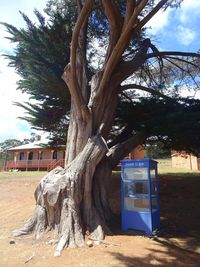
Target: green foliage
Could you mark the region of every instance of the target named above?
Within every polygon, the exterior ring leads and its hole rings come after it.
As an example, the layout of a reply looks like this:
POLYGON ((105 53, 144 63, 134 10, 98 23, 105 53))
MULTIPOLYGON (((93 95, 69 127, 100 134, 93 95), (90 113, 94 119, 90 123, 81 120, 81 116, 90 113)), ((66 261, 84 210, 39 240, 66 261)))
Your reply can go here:
POLYGON ((9 148, 21 145, 22 143, 23 145, 23 142, 19 140, 15 139, 8 139, 0 143, 0 152, 6 152, 9 148))
POLYGON ((61 77, 65 66, 69 60, 70 45, 73 23, 71 19, 71 13, 64 17, 56 11, 54 11, 53 16, 49 18, 48 23, 39 11, 35 10, 34 12, 38 20, 38 25, 33 24, 25 14, 21 13, 22 16, 26 23, 26 29, 18 29, 15 27, 6 23, 2 23, 10 34, 10 41, 17 44, 14 55, 5 55, 10 61, 10 66, 14 67, 21 78, 18 83, 18 89, 29 94, 31 99, 35 99, 34 104, 28 103, 17 103, 17 105, 25 109, 27 113, 27 117, 23 118, 31 123, 35 128, 50 131, 58 127, 59 122, 65 119, 66 121, 66 115, 70 105, 70 99, 68 89, 61 77))
MULTIPOLYGON (((39 11, 33 10, 39 23, 35 24, 24 14, 20 13, 26 23, 26 28, 20 29, 7 23, 3 23, 10 35, 9 40, 17 45, 13 55, 5 55, 10 61, 10 66, 14 67, 21 78, 18 84, 18 89, 29 94, 31 99, 35 102, 15 103, 26 110, 27 116, 22 118, 29 122, 36 129, 44 130, 50 132, 50 138, 55 145, 59 143, 65 144, 68 124, 69 120, 70 98, 67 86, 61 78, 65 65, 69 62, 70 50, 70 45, 74 23, 77 17, 74 1, 64 0, 48 0, 45 12, 48 16, 47 20, 39 11)), ((147 138, 154 137, 165 145, 163 146, 168 150, 172 148, 190 150, 196 153, 200 147, 195 145, 199 143, 198 133, 196 134, 199 129, 199 102, 194 100, 179 99, 175 100, 167 98, 163 99, 154 97, 152 98, 139 98, 129 94, 120 96, 117 113, 113 127, 115 130, 110 134, 110 138, 114 139, 125 126, 126 130, 122 141, 131 136, 133 132, 140 131, 144 131, 147 138)), ((171 63, 180 64, 174 58, 172 63, 160 62, 158 57, 157 67, 161 63, 162 71, 149 67, 153 63, 147 61, 133 77, 139 79, 140 84, 146 83, 146 86, 150 86, 155 89, 164 90, 177 79, 179 85, 182 75, 182 65, 178 73, 175 69, 177 66, 171 63)), ((89 49, 87 56, 89 65, 90 76, 94 71, 91 66, 92 61, 96 55, 96 50, 91 42, 96 38, 105 47, 109 33, 108 21, 101 9, 96 9, 89 18, 88 28, 88 40, 87 44, 89 49)), ((133 39, 122 57, 125 61, 130 55, 131 51, 134 56, 134 51, 138 51, 141 42, 145 36, 145 28, 137 38, 133 39)), ((118 0, 118 6, 122 16, 125 11, 125 1, 118 0)), ((149 1, 144 12, 139 19, 139 21, 156 1, 149 1)), ((181 1, 168 1, 168 6, 178 6, 181 1)), ((176 83, 174 89, 174 98, 177 98, 176 91, 178 86, 176 83)), ((185 60, 180 63, 186 65, 185 60)), ((188 84, 191 85, 191 80, 188 80, 188 84)), ((186 79, 190 74, 183 77, 186 79)), ((156 49, 153 45, 151 49, 156 49)))
POLYGON ((146 142, 152 146, 156 146, 160 147, 162 142, 162 149, 167 149, 185 150, 193 153, 198 156, 200 155, 200 136, 197 134, 200 130, 200 100, 181 98, 174 99, 168 98, 163 99, 156 97, 146 98, 144 97, 137 100, 130 102, 124 99, 118 107, 118 115, 116 121, 116 125, 118 124, 120 128, 125 127, 129 129, 128 133, 135 131, 142 131, 145 133, 147 140, 146 142))
POLYGON ((12 159, 12 156, 7 154, 7 150, 12 147, 14 147, 22 144, 23 142, 20 141, 15 139, 9 139, 5 140, 6 141, 0 143, 0 166, 3 166, 6 160, 12 159))
POLYGON ((156 140, 153 141, 155 142, 150 142, 148 139, 148 142, 145 147, 145 156, 150 158, 157 159, 170 158, 171 154, 171 151, 164 148, 164 144, 163 143, 156 140))

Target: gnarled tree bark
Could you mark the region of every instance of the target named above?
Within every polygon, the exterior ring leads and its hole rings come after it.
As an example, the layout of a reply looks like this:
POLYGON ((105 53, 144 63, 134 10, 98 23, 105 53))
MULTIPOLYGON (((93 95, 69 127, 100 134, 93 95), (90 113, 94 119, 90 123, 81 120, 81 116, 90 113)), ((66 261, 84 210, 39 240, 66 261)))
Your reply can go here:
MULTIPOLYGON (((96 0, 77 0, 78 12, 78 18, 73 33, 71 48, 71 58, 69 63, 66 67, 62 78, 68 86, 71 96, 71 111, 66 150, 65 168, 57 168, 50 172, 42 179, 35 192, 36 207, 32 216, 22 228, 14 231, 14 235, 17 236, 34 232, 38 239, 46 229, 53 229, 59 236, 59 241, 54 255, 59 256, 64 247, 79 247, 84 245, 85 230, 89 230, 91 237, 96 240, 103 240, 105 232, 109 232, 109 221, 111 214, 107 197, 107 184, 113 169, 124 156, 128 154, 132 149, 144 141, 144 133, 134 135, 130 132, 124 140, 124 133, 112 147, 108 148, 109 134, 114 121, 119 91, 129 88, 120 84, 132 74, 140 69, 149 58, 163 55, 159 53, 147 53, 152 46, 149 39, 144 39, 139 42, 130 60, 124 59, 123 54, 130 42, 131 38, 137 39, 142 26, 163 6, 170 1, 166 0, 159 1, 157 6, 149 6, 150 12, 146 14, 147 1, 127 1, 125 13, 120 11, 116 1, 97 1, 107 17, 110 30, 110 38, 103 67, 88 82, 86 53, 87 31, 88 19, 96 5, 96 0), (138 19, 143 14, 143 20, 138 19)), ((135 88, 144 90, 144 86, 135 84, 135 88)), ((155 91, 158 96, 163 95, 155 91)), ((151 93, 154 89, 149 89, 151 93)))

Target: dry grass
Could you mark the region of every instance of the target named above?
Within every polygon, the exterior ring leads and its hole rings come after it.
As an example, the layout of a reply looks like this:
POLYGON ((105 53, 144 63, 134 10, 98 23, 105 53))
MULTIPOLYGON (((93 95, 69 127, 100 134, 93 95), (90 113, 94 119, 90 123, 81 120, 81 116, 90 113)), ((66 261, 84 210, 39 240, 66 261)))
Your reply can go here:
POLYGON ((159 175, 163 175, 165 174, 175 176, 194 176, 200 176, 200 171, 196 171, 180 168, 176 168, 172 167, 172 163, 171 159, 156 159, 156 160, 158 163, 158 171, 159 175))
MULTIPOLYGON (((173 176, 174 169, 171 168, 169 161, 161 160, 159 166, 159 172, 166 172, 171 174, 169 175, 161 174, 160 184, 161 218, 161 237, 150 239, 144 236, 127 235, 126 233, 116 232, 114 236, 107 236, 105 240, 115 245, 102 245, 90 248, 86 247, 81 249, 67 249, 63 251, 62 257, 56 259, 53 255, 54 247, 48 243, 51 239, 50 233, 46 235, 39 241, 35 241, 32 235, 19 238, 15 238, 15 245, 8 242, 13 239, 12 234, 12 230, 20 227, 31 214, 35 206, 35 201, 33 195, 36 186, 40 180, 46 173, 44 172, 4 172, 0 173, 0 220, 1 224, 0 231, 0 267, 18 267, 25 266, 26 259, 31 259, 26 266, 45 267, 63 266, 78 267, 82 266, 93 267, 102 267, 106 266, 113 267, 121 267, 142 266, 146 267, 155 265, 163 267, 170 267, 199 266, 200 258, 200 238, 199 223, 200 219, 199 198, 200 179, 191 176, 187 170, 182 170, 173 176), (180 174, 185 177, 176 177, 180 174)), ((120 212, 120 172, 114 172, 117 179, 113 179, 110 192, 113 194, 113 199, 120 212)))
POLYGON ((41 177, 42 177, 48 173, 46 172, 30 171, 17 171, 19 172, 11 171, 7 172, 0 172, 0 179, 15 179, 15 178, 19 179, 26 178, 28 179, 36 177, 36 178, 41 177))

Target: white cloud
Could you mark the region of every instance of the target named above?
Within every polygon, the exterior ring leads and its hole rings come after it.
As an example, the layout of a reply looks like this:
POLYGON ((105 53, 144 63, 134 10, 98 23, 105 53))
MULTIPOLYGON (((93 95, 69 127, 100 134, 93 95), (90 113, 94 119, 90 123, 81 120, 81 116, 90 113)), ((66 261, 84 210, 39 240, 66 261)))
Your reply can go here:
POLYGON ((28 96, 16 90, 16 83, 19 78, 12 68, 8 68, 7 65, 8 62, 0 55, 0 79, 1 83, 0 98, 0 123, 1 127, 0 134, 0 141, 10 138, 18 138, 22 139, 30 134, 30 126, 25 122, 16 118, 19 116, 23 116, 24 114, 23 110, 13 104, 13 101, 19 102, 23 102, 28 100, 28 96))
POLYGON ((196 32, 189 28, 187 28, 181 25, 180 24, 177 28, 178 31, 177 32, 176 37, 178 41, 182 44, 186 46, 190 45, 195 39, 197 35, 196 36, 196 32))
POLYGON ((169 18, 171 11, 171 9, 167 9, 165 12, 161 10, 150 20, 146 26, 151 28, 150 32, 153 34, 155 34, 162 30, 163 30, 163 28, 167 26, 169 23, 169 18))
POLYGON ((160 10, 148 23, 147 26, 148 26, 152 27, 151 33, 155 34, 161 31, 164 27, 168 26, 171 22, 170 17, 171 19, 170 15, 173 14, 178 18, 180 22, 185 23, 191 22, 193 17, 196 17, 200 15, 200 0, 184 0, 180 8, 177 8, 175 13, 174 14, 175 9, 173 9, 169 8, 165 11, 160 10))
POLYGON ((182 6, 181 4, 182 9, 193 9, 200 8, 200 1, 198 0, 185 0, 184 2, 183 0, 182 6))
MULTIPOLYGON (((27 122, 17 119, 17 117, 22 116, 22 118, 24 114, 24 110, 14 105, 13 106, 13 102, 23 102, 28 100, 28 96, 16 90, 17 86, 16 83, 20 78, 14 71, 14 69, 7 66, 8 62, 0 55, 0 117, 0 142, 6 139, 15 138, 23 140, 25 138, 31 137, 30 136, 31 129, 27 122)), ((1 0, 1 4, 0 21, 8 23, 13 25, 19 28, 24 26, 24 22, 21 16, 18 11, 20 10, 26 14, 27 14, 30 19, 35 21, 36 19, 32 9, 36 8, 41 12, 45 6, 46 1, 36 0, 32 1, 22 0, 11 0, 9 1, 5 0, 1 0)), ((5 28, 0 24, 0 54, 11 52, 14 46, 6 39, 4 37, 9 35, 5 32, 5 28)))
MULTIPOLYGON (((46 1, 36 0, 32 1, 22 0, 17 0, 19 1, 13 0, 8 1, 6 0, 1 0, 0 22, 5 22, 12 25, 16 26, 17 28, 24 27, 25 24, 23 19, 19 12, 20 11, 21 11, 27 15, 34 22, 38 21, 37 20, 35 15, 33 12, 34 8, 36 8, 42 13, 43 10, 45 6, 46 1)), ((7 51, 12 50, 13 46, 5 37, 9 36, 9 34, 5 31, 5 27, 1 25, 0 26, 0 51, 7 51)))
POLYGON ((23 26, 24 24, 23 20, 20 14, 19 15, 19 11, 21 11, 26 14, 27 14, 29 18, 35 20, 35 16, 33 12, 34 8, 37 8, 41 13, 44 8, 46 3, 46 1, 36 0, 32 1, 22 0, 15 1, 17 0, 1 0, 1 10, 0 15, 1 21, 9 23, 11 23, 16 26, 19 27, 23 26))
POLYGON ((183 2, 180 9, 179 10, 179 18, 182 23, 188 23, 191 19, 200 15, 200 1, 198 0, 185 0, 187 1, 183 1, 183 2), (192 14, 192 17, 191 16, 192 14))
POLYGON ((0 27, 0 53, 6 53, 10 51, 11 51, 11 50, 13 46, 5 37, 8 36, 8 32, 7 34, 1 25, 0 27))
POLYGON ((181 90, 181 96, 184 97, 192 98, 196 99, 200 99, 200 91, 198 90, 199 91, 194 91, 193 88, 191 90, 186 87, 183 87, 181 90))

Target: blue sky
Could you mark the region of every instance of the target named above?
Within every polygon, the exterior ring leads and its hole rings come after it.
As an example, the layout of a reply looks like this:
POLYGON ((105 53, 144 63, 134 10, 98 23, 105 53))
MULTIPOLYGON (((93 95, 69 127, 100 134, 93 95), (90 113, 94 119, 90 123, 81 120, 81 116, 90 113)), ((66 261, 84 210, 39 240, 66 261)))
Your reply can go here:
MULTIPOLYGON (((181 8, 177 9, 169 9, 165 12, 160 12, 150 21, 148 26, 150 27, 149 32, 153 37, 158 47, 162 50, 196 51, 200 48, 200 0, 184 0, 181 8)), ((11 52, 13 48, 7 39, 2 38, 7 35, 1 25, 0 28, 0 142, 6 139, 11 138, 23 139, 29 137, 31 130, 29 124, 16 118, 19 116, 23 116, 23 110, 13 105, 13 101, 22 102, 28 100, 28 96, 16 90, 16 83, 19 78, 13 68, 7 67, 7 62, 1 55, 5 53, 11 52)), ((33 13, 33 9, 36 8, 41 11, 42 11, 45 6, 46 0, 34 0, 30 1, 26 0, 0 0, 0 6, 1 10, 0 15, 0 21, 9 23, 19 27, 23 27, 24 23, 18 11, 19 9, 25 13, 34 21, 35 17, 33 13)))
POLYGON ((156 39, 161 49, 166 50, 192 51, 197 51, 200 47, 199 43, 200 35, 200 28, 199 30, 200 22, 199 23, 200 15, 200 0, 185 0, 182 4, 181 8, 175 9, 169 9, 165 12, 160 12, 149 22, 152 27, 152 32, 157 35, 156 39))

